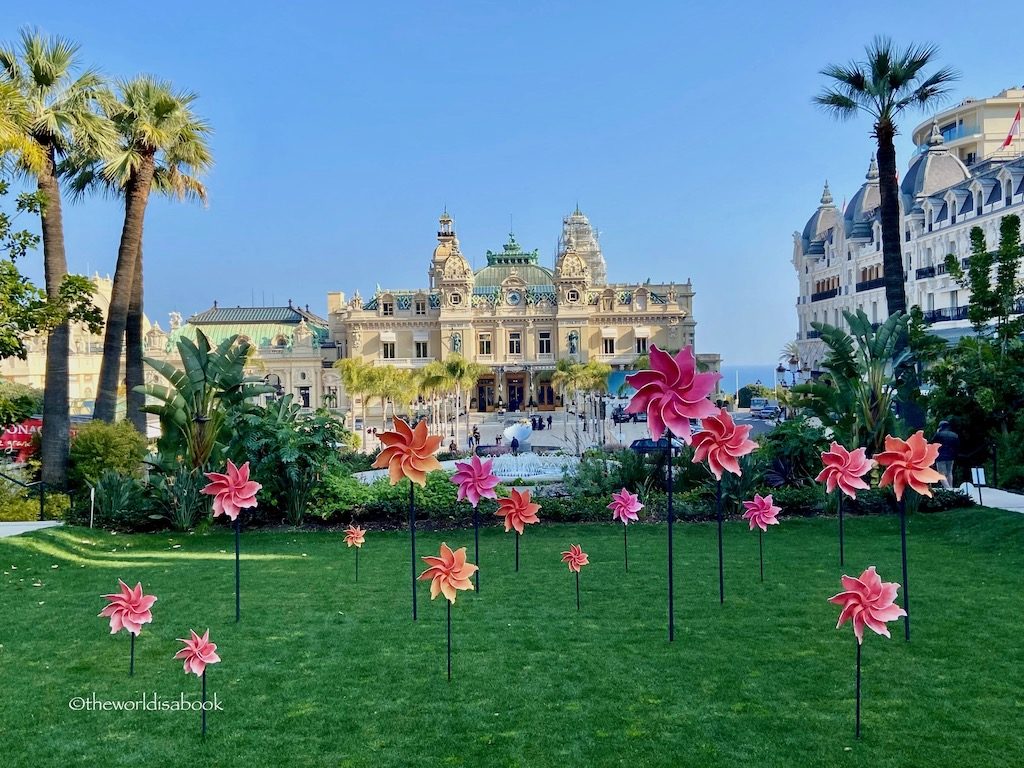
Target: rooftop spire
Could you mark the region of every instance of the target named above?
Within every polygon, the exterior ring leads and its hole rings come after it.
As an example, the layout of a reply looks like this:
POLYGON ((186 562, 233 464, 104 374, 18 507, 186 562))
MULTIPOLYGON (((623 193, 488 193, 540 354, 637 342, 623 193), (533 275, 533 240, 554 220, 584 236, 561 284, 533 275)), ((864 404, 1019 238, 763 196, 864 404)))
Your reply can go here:
POLYGON ((866 179, 870 181, 877 181, 879 178, 879 172, 876 158, 873 154, 870 159, 869 166, 866 176, 866 179))
POLYGON ((824 186, 820 202, 822 206, 833 206, 833 199, 830 190, 829 185, 826 179, 824 186))

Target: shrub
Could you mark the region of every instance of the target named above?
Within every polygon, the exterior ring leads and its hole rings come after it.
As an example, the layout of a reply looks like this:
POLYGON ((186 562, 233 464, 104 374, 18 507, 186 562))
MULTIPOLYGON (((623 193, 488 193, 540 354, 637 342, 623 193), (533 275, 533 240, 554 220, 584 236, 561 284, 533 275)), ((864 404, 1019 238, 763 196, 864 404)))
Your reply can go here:
POLYGON ((121 474, 113 470, 109 470, 103 473, 95 485, 95 506, 93 522, 95 526, 126 531, 138 531, 150 529, 154 526, 143 492, 143 488, 138 479, 130 475, 121 474))
POLYGON ((101 421, 92 421, 80 426, 71 444, 70 453, 69 480, 72 487, 81 490, 89 486, 95 486, 106 471, 111 470, 122 475, 137 477, 141 471, 142 460, 146 451, 146 440, 128 421, 122 421, 112 425, 101 421))
POLYGON ((759 437, 760 446, 759 455, 766 461, 765 482, 771 487, 794 486, 811 484, 821 468, 821 453, 827 449, 829 442, 822 427, 810 424, 805 417, 798 417, 781 423, 769 432, 759 437))
POLYGON ((372 496, 371 487, 349 474, 332 474, 325 475, 316 487, 309 512, 325 520, 351 514, 364 506, 372 496))
MULTIPOLYGON (((0 477, 0 522, 18 522, 39 520, 40 511, 39 498, 35 491, 26 489, 0 477)), ((44 518, 50 520, 61 520, 68 517, 71 505, 69 497, 63 493, 46 492, 44 502, 44 518)))
POLYGON ((157 475, 150 488, 150 492, 153 508, 177 531, 190 531, 207 511, 210 497, 202 495, 200 491, 206 484, 206 479, 198 469, 192 469, 180 463, 174 473, 157 475))

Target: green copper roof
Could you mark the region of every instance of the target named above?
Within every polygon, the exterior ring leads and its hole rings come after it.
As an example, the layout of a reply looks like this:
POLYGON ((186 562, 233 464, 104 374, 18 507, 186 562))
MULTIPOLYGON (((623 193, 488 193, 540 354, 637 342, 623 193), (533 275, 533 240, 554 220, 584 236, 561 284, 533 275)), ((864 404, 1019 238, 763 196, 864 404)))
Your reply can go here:
POLYGON ((539 259, 537 250, 530 252, 523 251, 521 247, 515 239, 514 234, 510 233, 508 242, 503 247, 502 252, 496 253, 489 250, 485 253, 489 266, 504 264, 537 264, 539 259))
POLYGON ((503 247, 501 252, 486 251, 488 265, 476 273, 474 282, 476 289, 500 286, 504 280, 514 274, 523 280, 527 286, 553 286, 552 271, 538 265, 539 258, 537 249, 530 252, 525 252, 515 239, 514 235, 510 233, 508 242, 503 247))

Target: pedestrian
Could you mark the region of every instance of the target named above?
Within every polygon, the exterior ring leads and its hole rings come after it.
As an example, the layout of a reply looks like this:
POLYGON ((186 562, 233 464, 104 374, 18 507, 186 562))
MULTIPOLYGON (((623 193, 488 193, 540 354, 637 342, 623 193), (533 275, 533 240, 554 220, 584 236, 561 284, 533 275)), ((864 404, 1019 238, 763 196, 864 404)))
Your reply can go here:
POLYGON ((551 429, 553 421, 553 417, 549 414, 547 418, 547 423, 548 429, 551 429))
POLYGON ((944 476, 942 484, 945 489, 951 489, 953 485, 953 466, 959 452, 959 435, 953 431, 949 421, 944 419, 938 426, 938 430, 935 434, 932 441, 940 445, 936 462, 936 469, 944 476))
POLYGON ((513 456, 518 455, 519 443, 518 439, 515 437, 513 437, 510 444, 513 456))
POLYGON ((467 436, 467 446, 470 453, 472 453, 474 448, 474 439, 472 434, 467 436))
POLYGON ((449 448, 449 453, 456 454, 458 450, 457 448, 457 444, 454 438, 450 441, 449 448))
POLYGON ((500 446, 501 445, 502 435, 500 431, 496 434, 495 440, 495 444, 496 446, 500 446))

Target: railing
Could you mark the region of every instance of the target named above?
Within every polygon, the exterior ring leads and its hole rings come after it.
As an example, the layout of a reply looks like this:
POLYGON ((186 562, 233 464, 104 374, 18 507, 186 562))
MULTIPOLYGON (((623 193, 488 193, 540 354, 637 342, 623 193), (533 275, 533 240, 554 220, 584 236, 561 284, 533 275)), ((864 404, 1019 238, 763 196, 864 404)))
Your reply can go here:
POLYGON ((806 332, 806 339, 810 340, 813 339, 817 339, 821 337, 821 332, 815 329, 811 329, 806 332))
POLYGON ((838 296, 839 292, 838 287, 824 291, 817 292, 811 294, 811 301, 815 302, 832 298, 838 296))
POLYGON ((37 488, 39 496, 39 521, 45 520, 45 507, 46 485, 42 480, 29 483, 25 483, 18 479, 4 473, 0 472, 0 477, 23 488, 27 489, 37 488))
POLYGON ((885 277, 880 277, 858 282, 855 287, 856 292, 860 292, 885 286, 885 277))
POLYGON ((968 307, 958 307, 935 309, 924 312, 924 321, 928 324, 940 322, 959 321, 966 320, 968 315, 968 307))
POLYGON ((933 277, 936 275, 936 269, 934 266, 930 266, 917 269, 915 275, 916 273, 916 279, 921 279, 933 277))
POLYGON ((416 368, 421 367, 434 360, 434 357, 418 358, 420 357, 388 358, 379 357, 371 359, 374 366, 392 366, 398 368, 416 368))

